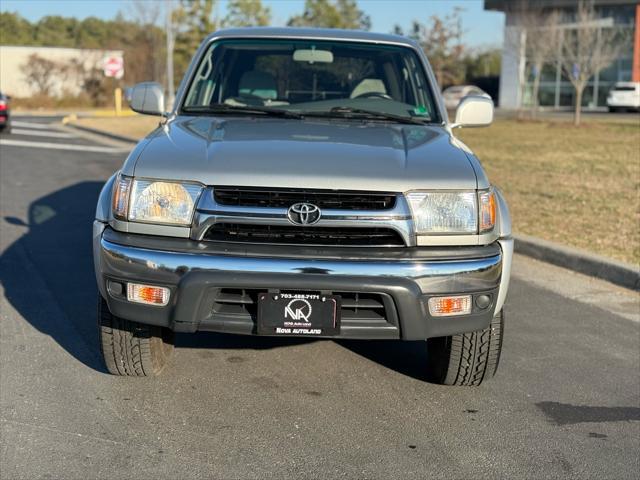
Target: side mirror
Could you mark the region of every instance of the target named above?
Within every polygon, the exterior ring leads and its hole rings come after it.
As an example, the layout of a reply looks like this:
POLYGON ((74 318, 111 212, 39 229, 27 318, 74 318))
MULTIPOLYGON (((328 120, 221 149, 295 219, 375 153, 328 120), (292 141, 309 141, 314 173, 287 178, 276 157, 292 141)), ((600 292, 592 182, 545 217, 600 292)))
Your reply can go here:
POLYGON ((492 123, 494 114, 494 105, 491 99, 481 96, 465 96, 460 102, 456 110, 454 123, 451 126, 451 128, 465 127, 481 127, 488 126, 492 123))
POLYGON ((165 115, 165 104, 163 91, 161 85, 155 82, 144 82, 136 85, 131 89, 130 96, 130 108, 134 111, 142 114, 155 115, 161 116, 165 115))

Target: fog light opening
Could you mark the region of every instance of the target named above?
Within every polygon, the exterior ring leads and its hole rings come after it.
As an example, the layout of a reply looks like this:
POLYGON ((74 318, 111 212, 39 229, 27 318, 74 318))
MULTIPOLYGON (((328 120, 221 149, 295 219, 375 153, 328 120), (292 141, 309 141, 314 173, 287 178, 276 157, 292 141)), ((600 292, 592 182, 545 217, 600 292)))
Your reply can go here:
POLYGON ((108 280, 107 283, 107 289, 111 296, 116 297, 122 297, 123 295, 124 288, 122 284, 114 281, 108 280))
POLYGON ((429 299, 428 304, 430 314, 435 317, 444 316, 465 315, 471 313, 472 302, 471 299, 471 295, 465 295, 461 296, 433 297, 429 299))
POLYGON ((164 306, 168 304, 170 293, 169 288, 148 285, 131 283, 127 283, 127 300, 131 302, 160 306, 164 306))
POLYGON ((488 308, 491 304, 491 296, 484 294, 476 297, 475 302, 475 303, 478 308, 483 310, 488 308))

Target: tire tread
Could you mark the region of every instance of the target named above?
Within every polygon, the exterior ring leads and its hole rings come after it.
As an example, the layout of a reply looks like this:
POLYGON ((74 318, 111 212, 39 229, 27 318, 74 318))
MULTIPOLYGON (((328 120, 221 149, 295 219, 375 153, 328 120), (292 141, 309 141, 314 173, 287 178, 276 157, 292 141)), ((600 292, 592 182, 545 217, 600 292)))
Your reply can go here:
POLYGON ((502 311, 495 315, 488 327, 482 330, 445 337, 441 337, 428 340, 429 373, 432 380, 438 383, 449 385, 468 386, 477 386, 494 376, 497 370, 501 354, 504 323, 504 313, 502 311))
POLYGON ((162 371, 172 353, 173 346, 169 335, 163 335, 163 328, 143 324, 117 317, 110 312, 103 297, 98 300, 98 316, 101 351, 108 371, 113 375, 142 377, 156 375, 162 371))

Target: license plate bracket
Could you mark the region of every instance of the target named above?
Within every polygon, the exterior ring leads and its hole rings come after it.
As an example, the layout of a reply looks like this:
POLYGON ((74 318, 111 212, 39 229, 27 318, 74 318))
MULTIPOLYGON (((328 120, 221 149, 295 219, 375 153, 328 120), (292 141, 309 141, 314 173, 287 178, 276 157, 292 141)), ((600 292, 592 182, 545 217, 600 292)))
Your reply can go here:
POLYGON ((257 333, 261 335, 294 336, 334 336, 340 334, 340 296, 301 292, 291 293, 277 293, 263 292, 258 295, 257 333))

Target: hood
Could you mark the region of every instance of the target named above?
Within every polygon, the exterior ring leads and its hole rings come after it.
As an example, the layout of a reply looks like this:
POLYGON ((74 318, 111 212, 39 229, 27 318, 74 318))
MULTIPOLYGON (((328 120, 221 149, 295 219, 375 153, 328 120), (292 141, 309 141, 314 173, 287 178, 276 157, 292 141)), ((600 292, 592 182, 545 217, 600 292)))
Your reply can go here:
POLYGON ((231 117, 178 117, 156 131, 147 141, 135 164, 132 174, 142 177, 196 181, 208 185, 361 190, 402 192, 414 189, 477 189, 476 174, 470 158, 443 127, 320 119, 287 119, 231 117))

